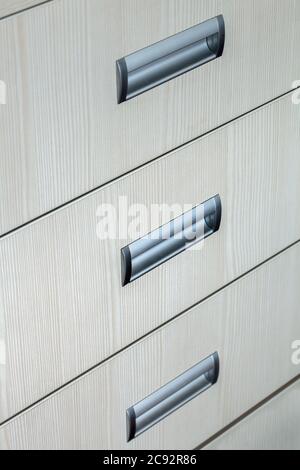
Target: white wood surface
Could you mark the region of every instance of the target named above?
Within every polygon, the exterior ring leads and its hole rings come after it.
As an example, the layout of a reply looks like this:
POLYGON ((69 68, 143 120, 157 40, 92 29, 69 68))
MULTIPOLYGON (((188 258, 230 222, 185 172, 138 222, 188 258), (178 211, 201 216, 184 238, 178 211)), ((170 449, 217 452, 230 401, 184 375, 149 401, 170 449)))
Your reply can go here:
POLYGON ((300 329, 299 305, 300 301, 300 243, 204 302, 89 373, 0 428, 0 448, 5 449, 101 449, 193 449, 295 377, 300 374, 300 366, 293 365, 291 344, 299 337, 300 329), (204 393, 128 444, 126 442, 126 409, 133 405, 215 351, 220 355, 220 377, 218 383, 204 393))
POLYGON ((33 7, 45 2, 42 0, 0 0, 0 19, 12 14, 19 12, 27 8, 33 7))
MULTIPOLYGON (((0 339, 6 355, 2 368, 0 412, 1 422, 16 413, 183 311, 294 242, 300 239, 299 187, 300 175, 300 106, 293 105, 290 95, 184 148, 60 210, 1 239, 0 246, 0 339), (219 193, 223 204, 223 217, 220 231, 206 240, 199 250, 186 251, 125 288, 121 288, 120 250, 130 242, 130 238, 103 241, 97 238, 97 210, 102 203, 109 203, 118 208, 119 197, 127 196, 129 208, 132 203, 144 204, 149 211, 153 203, 178 204, 173 216, 181 214, 183 204, 196 205, 219 193)), ((162 211, 160 221, 152 219, 148 228, 143 227, 144 235, 170 220, 170 216, 162 211)), ((124 211, 118 214, 122 230, 126 224, 124 211)), ((129 221, 135 220, 132 213, 129 221)))
POLYGON ((0 234, 4 233, 172 149, 290 90, 293 82, 300 78, 300 63, 297 59, 300 40, 300 1, 290 0, 124 0, 56 0, 0 22, 0 79, 7 83, 7 105, 0 107, 1 156, 0 165, 0 234), (226 44, 223 57, 157 88, 125 104, 117 105, 116 92, 115 61, 121 57, 217 15, 223 13, 226 24, 226 44))
POLYGON ((204 448, 204 450, 294 450, 300 450, 300 381, 293 385, 259 409, 226 433, 204 448))

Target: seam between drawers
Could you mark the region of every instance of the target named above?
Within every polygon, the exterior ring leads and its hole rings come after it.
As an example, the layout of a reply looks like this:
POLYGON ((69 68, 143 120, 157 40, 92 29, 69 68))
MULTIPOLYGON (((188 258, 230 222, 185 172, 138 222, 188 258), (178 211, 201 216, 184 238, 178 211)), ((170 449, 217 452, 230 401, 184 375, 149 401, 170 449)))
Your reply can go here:
POLYGON ((0 21, 5 20, 9 18, 33 9, 43 5, 55 1, 53 0, 41 0, 39 3, 29 6, 13 12, 0 17, 0 21))
MULTIPOLYGON (((210 135, 215 133, 224 128, 229 126, 233 123, 243 119, 250 115, 255 113, 261 109, 278 101, 288 96, 293 94, 296 90, 300 90, 300 87, 297 87, 241 115, 211 130, 184 143, 179 146, 168 151, 150 160, 114 178, 109 181, 78 196, 24 223, 0 235, 0 241, 4 238, 14 234, 28 226, 46 218, 59 211, 63 210, 67 207, 72 205, 96 193, 97 192, 110 186, 116 182, 121 180, 141 170, 142 169, 152 165, 161 159, 170 157, 174 153, 185 147, 189 146, 201 139, 208 137, 210 135)), ((50 2, 54 0, 46 0, 50 2)))
POLYGON ((257 411, 261 409, 270 402, 277 397, 294 385, 300 380, 300 374, 293 379, 278 389, 249 410, 241 415, 241 416, 228 425, 220 431, 212 436, 212 437, 208 439, 198 446, 197 446, 195 450, 206 450, 204 448, 225 434, 239 424, 244 420, 249 417, 257 411))
MULTIPOLYGON (((135 345, 140 343, 146 339, 146 338, 170 324, 176 321, 181 317, 189 312, 196 307, 207 301, 214 296, 260 268, 269 263, 274 259, 283 254, 298 244, 300 245, 300 239, 285 248, 249 270, 204 298, 183 311, 137 339, 122 348, 90 368, 54 390, 21 410, 0 423, 0 428, 1 428, 18 418, 20 416, 39 406, 53 396, 58 394, 64 389, 72 385, 93 372, 100 367, 113 359, 135 345)), ((256 409, 252 409, 246 413, 246 415, 250 414, 256 409)), ((234 422, 230 427, 234 426, 236 422, 234 422)), ((239 422, 242 418, 236 421, 239 422)), ((210 439, 211 440, 215 439, 215 437, 210 439)), ((225 432, 224 429, 221 433, 225 432)))

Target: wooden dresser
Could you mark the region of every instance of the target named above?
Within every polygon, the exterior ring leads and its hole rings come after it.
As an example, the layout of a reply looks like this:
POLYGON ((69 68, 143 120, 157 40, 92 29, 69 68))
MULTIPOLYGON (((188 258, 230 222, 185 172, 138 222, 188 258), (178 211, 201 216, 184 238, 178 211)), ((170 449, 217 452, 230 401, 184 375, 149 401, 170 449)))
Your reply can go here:
POLYGON ((0 0, 0 449, 100 449, 143 450, 300 449, 300 186, 300 1, 281 0, 0 0))

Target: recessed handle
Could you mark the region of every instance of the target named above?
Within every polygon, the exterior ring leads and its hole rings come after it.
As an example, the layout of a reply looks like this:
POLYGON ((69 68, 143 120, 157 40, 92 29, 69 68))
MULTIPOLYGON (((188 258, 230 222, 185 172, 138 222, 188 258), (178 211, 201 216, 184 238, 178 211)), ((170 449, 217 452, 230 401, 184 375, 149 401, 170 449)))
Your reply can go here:
POLYGON ((219 375, 219 353, 215 353, 199 363, 175 379, 152 394, 127 410, 126 416, 127 422, 127 440, 129 441, 135 438, 193 399, 208 389, 217 382, 219 375))
POLYGON ((217 195, 168 223, 144 237, 121 249, 121 255, 122 285, 124 286, 134 281, 160 265, 204 239, 208 237, 219 230, 222 212, 220 195, 217 195))
POLYGON ((223 54, 225 39, 225 25, 223 15, 218 16, 145 48, 131 54, 117 61, 117 91, 119 104, 147 91, 159 85, 215 59, 219 57, 223 54))

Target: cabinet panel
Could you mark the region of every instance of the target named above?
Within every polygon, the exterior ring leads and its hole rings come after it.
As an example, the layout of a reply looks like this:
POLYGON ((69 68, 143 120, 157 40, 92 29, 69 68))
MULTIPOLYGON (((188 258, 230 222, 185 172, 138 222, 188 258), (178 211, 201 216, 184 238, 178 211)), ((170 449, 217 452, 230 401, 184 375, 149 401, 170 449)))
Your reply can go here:
POLYGON ((1 421, 24 408, 192 306, 296 241, 300 239, 300 214, 298 209, 300 172, 300 107, 292 103, 290 95, 169 155, 64 208, 1 239, 0 244, 0 300, 1 338, 6 354, 0 408, 1 421), (174 257, 128 285, 122 288, 121 265, 121 250, 129 244, 164 224, 218 194, 222 204, 222 218, 219 231, 202 242, 174 257), (110 239, 101 239, 107 206, 112 212, 110 239))
POLYGON ((7 84, 7 104, 0 107, 1 150, 0 173, 0 235, 5 233, 123 174, 289 91, 294 81, 300 78, 300 63, 296 60, 300 38, 300 3, 293 0, 263 0, 251 2, 246 0, 79 0, 55 0, 0 22, 0 78, 7 84), (116 61, 132 53, 217 16, 224 15, 226 40, 223 56, 180 76, 125 103, 117 104, 116 61))
MULTIPOLYGON (((14 449, 192 449, 212 436, 298 375, 300 367, 292 363, 292 344, 300 335, 299 305, 300 301, 299 281, 300 277, 300 243, 293 247, 170 323, 130 347, 92 371, 4 425, 0 429, 0 448, 14 449), (139 436, 127 443, 126 416, 127 410, 215 352, 219 354, 219 377, 215 384, 139 436)), ((292 402, 297 406, 296 393, 292 402)))
POLYGON ((300 382, 297 382, 261 408, 260 408, 223 435, 204 448, 204 450, 300 450, 300 382))

